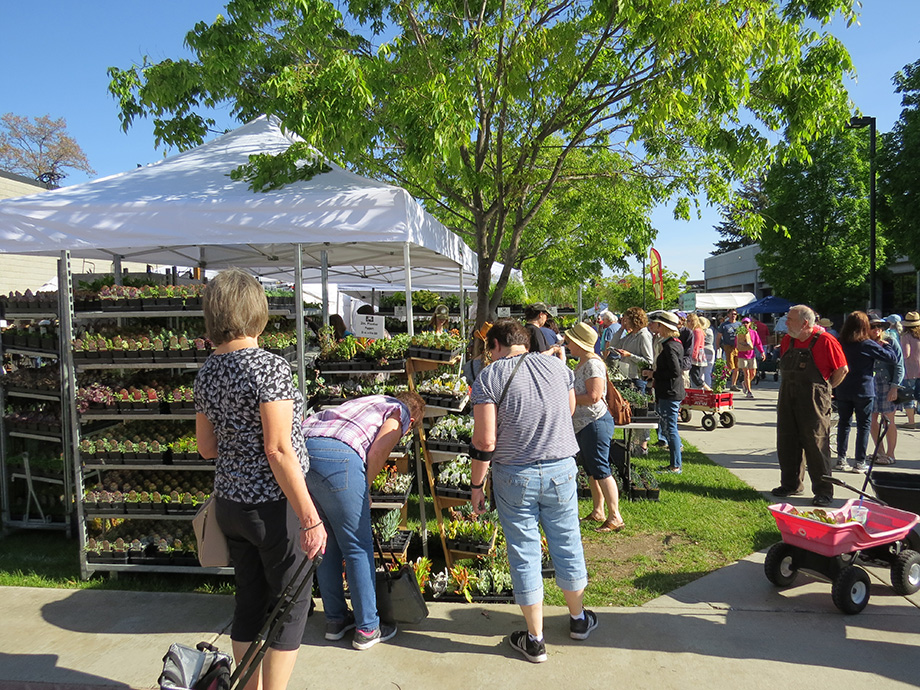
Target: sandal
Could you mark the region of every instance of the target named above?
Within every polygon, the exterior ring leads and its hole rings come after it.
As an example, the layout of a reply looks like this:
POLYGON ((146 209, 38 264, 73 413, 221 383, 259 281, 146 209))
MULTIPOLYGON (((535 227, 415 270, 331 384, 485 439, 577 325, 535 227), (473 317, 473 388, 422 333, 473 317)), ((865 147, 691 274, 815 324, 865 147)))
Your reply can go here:
POLYGON ((579 521, 583 523, 588 522, 601 522, 605 519, 602 517, 597 517, 590 513, 589 514, 579 519, 579 521))
POLYGON ((886 466, 895 464, 895 458, 882 455, 878 455, 873 464, 878 465, 886 466))
POLYGON ((594 530, 599 533, 618 532, 622 530, 626 526, 624 521, 617 522, 612 520, 607 520, 599 527, 594 530))

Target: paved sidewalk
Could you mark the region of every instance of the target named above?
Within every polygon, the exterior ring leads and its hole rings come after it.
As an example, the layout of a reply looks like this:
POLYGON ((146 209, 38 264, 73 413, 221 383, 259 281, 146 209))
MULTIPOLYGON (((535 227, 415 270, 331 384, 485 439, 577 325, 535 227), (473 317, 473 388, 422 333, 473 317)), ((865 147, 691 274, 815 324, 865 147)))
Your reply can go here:
MULTIPOLYGON (((861 686, 876 689, 917 687, 920 640, 920 594, 907 599, 894 594, 885 571, 873 572, 872 597, 866 610, 857 616, 843 616, 833 605, 828 584, 803 576, 788 590, 776 590, 763 576, 763 553, 757 553, 638 608, 597 608, 601 625, 584 643, 568 639, 565 609, 546 609, 547 664, 532 665, 521 659, 507 644, 506 635, 524 623, 517 606, 431 604, 431 616, 419 626, 403 629, 395 639, 363 653, 352 650, 347 642, 325 642, 321 615, 311 618, 290 687, 296 689, 456 688, 497 687, 512 689, 577 686, 581 690, 617 687, 664 690, 700 687, 770 689, 805 686, 816 689, 861 686)), ((0 690, 72 690, 79 688, 153 688, 169 643, 209 640, 226 650, 232 599, 208 595, 0 588, 0 690)), ((769 382, 756 390, 757 399, 737 401, 738 428, 701 431, 698 415, 680 430, 685 438, 759 490, 768 492, 778 480, 773 440, 776 385, 769 382)), ((898 469, 920 468, 920 432, 902 432, 898 469)), ((838 505, 848 492, 839 490, 838 505)))

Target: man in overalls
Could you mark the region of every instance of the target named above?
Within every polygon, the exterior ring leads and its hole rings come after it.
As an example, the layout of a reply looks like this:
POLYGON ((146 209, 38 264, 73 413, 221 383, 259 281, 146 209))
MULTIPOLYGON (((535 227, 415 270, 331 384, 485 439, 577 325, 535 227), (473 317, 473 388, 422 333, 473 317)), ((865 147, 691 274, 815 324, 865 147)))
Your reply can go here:
POLYGON ((830 436, 831 390, 842 382, 848 371, 845 357, 838 340, 822 329, 815 329, 815 313, 806 305, 797 305, 790 309, 786 322, 787 334, 782 341, 779 367, 781 379, 777 408, 777 452, 781 473, 781 484, 771 492, 774 496, 785 497, 803 494, 804 468, 806 464, 814 493, 813 506, 828 507, 833 499, 833 485, 822 477, 831 474, 830 436))

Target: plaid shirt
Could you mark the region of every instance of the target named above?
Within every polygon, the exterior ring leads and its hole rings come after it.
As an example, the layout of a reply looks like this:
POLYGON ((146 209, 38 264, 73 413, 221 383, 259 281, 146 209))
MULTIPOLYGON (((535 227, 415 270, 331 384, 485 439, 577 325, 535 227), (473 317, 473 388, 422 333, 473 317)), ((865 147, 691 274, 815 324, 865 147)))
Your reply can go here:
POLYGON ((410 425, 410 414, 407 406, 395 398, 382 395, 373 395, 350 400, 337 407, 328 409, 308 417, 303 423, 303 433, 305 438, 322 437, 338 439, 350 447, 366 462, 367 451, 373 442, 381 426, 394 412, 399 413, 402 433, 406 433, 410 425))

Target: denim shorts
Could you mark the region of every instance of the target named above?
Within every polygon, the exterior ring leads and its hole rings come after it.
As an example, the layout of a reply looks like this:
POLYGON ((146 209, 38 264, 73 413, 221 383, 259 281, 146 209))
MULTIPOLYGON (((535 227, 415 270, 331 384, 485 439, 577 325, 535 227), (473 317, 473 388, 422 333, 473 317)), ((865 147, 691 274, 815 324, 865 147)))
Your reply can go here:
POLYGON ((543 584, 541 562, 541 525, 545 535, 555 571, 556 584, 565 591, 579 591, 587 585, 587 576, 580 530, 576 484, 577 468, 573 457, 558 460, 538 461, 524 465, 506 465, 493 462, 492 479, 496 507, 506 540, 515 600, 517 604, 526 606, 541 603, 543 599, 543 584))
POLYGON ((615 428, 615 422, 608 411, 603 416, 591 422, 576 433, 576 437, 579 447, 579 459, 587 475, 596 480, 602 480, 611 476, 609 458, 611 442, 615 428))

